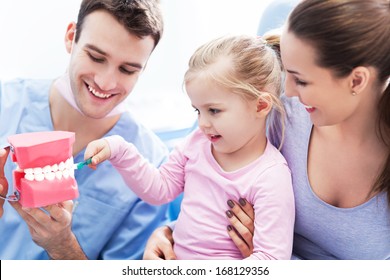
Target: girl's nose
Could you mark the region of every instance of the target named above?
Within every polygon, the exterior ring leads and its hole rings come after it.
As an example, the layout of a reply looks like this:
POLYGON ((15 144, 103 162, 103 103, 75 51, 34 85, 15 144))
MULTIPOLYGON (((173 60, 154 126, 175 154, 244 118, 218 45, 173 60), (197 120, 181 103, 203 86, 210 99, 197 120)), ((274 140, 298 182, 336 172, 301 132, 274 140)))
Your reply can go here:
POLYGON ((206 128, 210 127, 210 123, 207 118, 200 115, 199 114, 198 120, 198 124, 200 128, 206 128))

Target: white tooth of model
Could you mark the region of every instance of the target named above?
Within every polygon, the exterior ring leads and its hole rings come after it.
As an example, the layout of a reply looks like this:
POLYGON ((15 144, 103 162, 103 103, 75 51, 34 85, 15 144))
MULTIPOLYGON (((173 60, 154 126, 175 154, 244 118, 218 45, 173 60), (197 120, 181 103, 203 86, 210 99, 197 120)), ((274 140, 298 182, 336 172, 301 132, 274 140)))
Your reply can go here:
POLYGON ((69 170, 69 174, 71 178, 75 178, 74 173, 74 169, 72 168, 70 169, 69 170))
POLYGON ((33 169, 31 168, 27 168, 29 169, 24 169, 24 172, 27 174, 33 174, 33 169))
POLYGON ((45 177, 46 180, 50 181, 54 180, 56 175, 54 174, 56 173, 50 172, 46 173, 44 173, 45 177))
POLYGON ((26 173, 24 177, 26 180, 30 181, 34 181, 34 175, 31 173, 26 173))
POLYGON ((35 174, 39 174, 43 173, 43 169, 39 167, 35 168, 33 170, 34 175, 35 174))
POLYGON ((49 165, 45 165, 47 166, 43 167, 43 173, 47 174, 45 173, 51 173, 52 169, 51 171, 51 166, 49 165))
POLYGON ((59 170, 62 171, 65 169, 65 163, 64 162, 60 162, 59 166, 59 170))
POLYGON ((57 172, 58 170, 58 164, 54 164, 51 168, 52 172, 57 172))
POLYGON ((63 174, 62 174, 65 179, 69 178, 69 170, 65 169, 63 172, 63 174))
POLYGON ((65 162, 65 169, 69 169, 70 163, 70 159, 67 159, 65 162))
POLYGON ((34 174, 34 179, 37 181, 43 181, 45 177, 43 173, 36 173, 38 174, 34 174))

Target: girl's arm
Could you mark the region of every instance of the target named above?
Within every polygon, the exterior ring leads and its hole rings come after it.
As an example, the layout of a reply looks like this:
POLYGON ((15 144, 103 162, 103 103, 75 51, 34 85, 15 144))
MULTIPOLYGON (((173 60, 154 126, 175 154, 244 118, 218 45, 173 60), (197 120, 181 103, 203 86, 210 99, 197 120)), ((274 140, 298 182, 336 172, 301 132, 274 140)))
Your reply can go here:
MULTIPOLYGON (((228 230, 229 234, 233 241, 240 250, 244 258, 249 257, 253 252, 253 243, 254 221, 254 213, 253 206, 244 199, 240 202, 232 202, 234 203, 233 207, 229 207, 229 210, 234 214, 232 217, 228 218, 233 229, 228 230)), ((174 241, 172 235, 172 229, 174 222, 171 223, 171 224, 157 228, 149 238, 144 252, 143 259, 149 260, 176 259, 173 249, 173 245, 174 241)))
POLYGON ((289 168, 284 164, 279 164, 266 170, 257 183, 257 187, 252 194, 252 202, 254 206, 255 218, 253 245, 253 253, 248 259, 259 259, 263 260, 272 259, 282 259, 287 260, 291 259, 293 236, 295 217, 295 210, 294 199, 291 176, 289 168))
POLYGON ((91 142, 87 147, 84 158, 88 158, 92 156, 92 166, 95 166, 104 160, 109 159, 112 164, 118 171, 128 186, 143 200, 151 204, 157 205, 164 204, 173 200, 184 190, 184 170, 186 159, 180 149, 176 148, 171 154, 167 162, 157 168, 150 163, 140 154, 135 146, 131 143, 126 142, 122 137, 115 135, 91 142))

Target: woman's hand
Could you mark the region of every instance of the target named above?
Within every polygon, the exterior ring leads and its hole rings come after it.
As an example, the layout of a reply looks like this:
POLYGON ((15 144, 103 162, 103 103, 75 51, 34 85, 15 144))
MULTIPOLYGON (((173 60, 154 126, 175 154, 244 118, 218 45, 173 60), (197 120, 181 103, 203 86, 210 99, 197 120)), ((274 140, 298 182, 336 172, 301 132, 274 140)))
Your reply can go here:
MULTIPOLYGON (((249 257, 253 252, 254 215, 254 208, 244 199, 240 199, 238 203, 231 200, 227 201, 230 208, 226 213, 231 224, 228 227, 228 232, 233 241, 241 252, 244 258, 249 257)), ((174 241, 172 235, 172 230, 166 225, 155 230, 149 239, 146 245, 143 258, 145 260, 171 260, 176 259, 173 249, 173 245, 174 241)))
POLYGON ((253 245, 254 223, 254 211, 253 206, 241 197, 237 203, 229 199, 227 203, 230 208, 231 209, 225 212, 231 224, 227 227, 229 235, 238 248, 242 254, 244 258, 249 257, 253 252, 253 245))
POLYGON ((163 226, 156 229, 149 238, 147 243, 145 249, 143 257, 144 260, 173 260, 177 258, 173 250, 173 243, 174 243, 172 235, 172 229, 167 226, 163 226))

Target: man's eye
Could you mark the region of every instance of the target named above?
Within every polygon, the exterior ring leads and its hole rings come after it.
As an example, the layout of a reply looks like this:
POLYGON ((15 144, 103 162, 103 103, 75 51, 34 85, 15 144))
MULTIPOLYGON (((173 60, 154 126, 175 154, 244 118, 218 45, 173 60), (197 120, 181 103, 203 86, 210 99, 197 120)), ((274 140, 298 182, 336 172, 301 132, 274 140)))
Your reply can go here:
POLYGON ((130 75, 134 74, 136 71, 131 71, 126 69, 122 67, 121 66, 120 71, 125 74, 130 75))
POLYGON ((99 63, 105 62, 104 61, 104 59, 102 58, 98 58, 94 56, 90 53, 88 53, 88 55, 92 61, 99 63))

